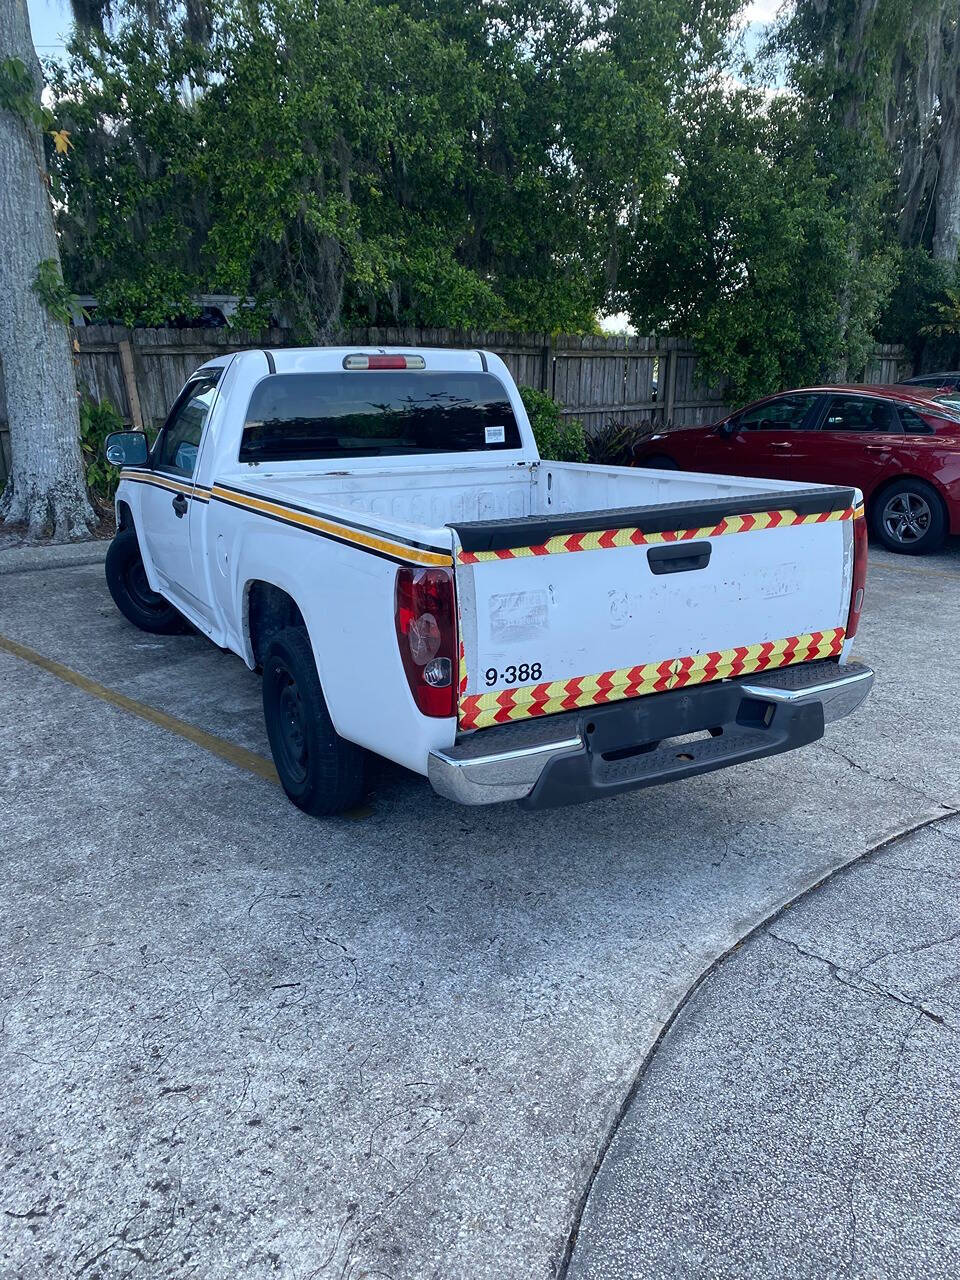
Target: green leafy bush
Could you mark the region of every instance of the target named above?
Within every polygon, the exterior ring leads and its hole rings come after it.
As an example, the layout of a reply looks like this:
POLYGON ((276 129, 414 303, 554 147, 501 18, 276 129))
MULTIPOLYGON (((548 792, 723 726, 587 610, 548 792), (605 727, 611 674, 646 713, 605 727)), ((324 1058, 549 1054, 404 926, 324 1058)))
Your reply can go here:
POLYGON ((528 386, 521 386, 520 393, 529 418, 541 457, 555 461, 586 462, 588 457, 586 437, 582 423, 576 419, 563 419, 561 405, 544 392, 528 386))
POLYGON ((124 429, 124 422, 119 412, 108 399, 98 403, 85 395, 80 401, 80 442, 88 488, 91 496, 100 509, 110 508, 119 478, 119 469, 107 463, 104 457, 104 441, 111 432, 124 429))
POLYGON ((0 61, 0 107, 45 130, 53 123, 53 113, 40 102, 39 87, 25 64, 18 58, 6 58, 0 61))
POLYGON ((77 305, 75 296, 63 280, 57 259, 50 258, 39 261, 31 288, 38 296, 50 316, 66 325, 71 323, 73 307, 77 305))
POLYGON ((634 453, 639 443, 657 429, 656 424, 650 421, 635 423, 609 422, 586 437, 588 458, 591 463, 616 466, 627 466, 632 464, 634 453))

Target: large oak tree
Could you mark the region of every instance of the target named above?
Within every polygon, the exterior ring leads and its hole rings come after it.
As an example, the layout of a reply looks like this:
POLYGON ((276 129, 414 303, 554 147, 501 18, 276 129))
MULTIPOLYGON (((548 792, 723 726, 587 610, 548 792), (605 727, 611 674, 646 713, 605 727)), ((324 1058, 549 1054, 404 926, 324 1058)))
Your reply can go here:
POLYGON ((26 524, 29 537, 51 533, 58 540, 86 535, 95 519, 85 491, 79 440, 79 422, 76 383, 68 329, 54 304, 59 291, 62 306, 59 254, 50 200, 42 131, 38 121, 42 80, 30 30, 26 0, 0 0, 0 68, 4 93, 0 109, 0 321, 0 341, 12 456, 11 474, 0 502, 0 515, 7 523, 26 524))

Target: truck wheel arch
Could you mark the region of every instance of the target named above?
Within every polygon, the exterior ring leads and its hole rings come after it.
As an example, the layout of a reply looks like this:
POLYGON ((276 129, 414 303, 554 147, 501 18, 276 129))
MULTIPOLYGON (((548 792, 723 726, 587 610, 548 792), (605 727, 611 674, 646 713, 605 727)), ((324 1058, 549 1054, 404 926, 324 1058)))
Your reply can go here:
POLYGON ((117 525, 118 531, 134 526, 134 522, 132 512, 128 503, 122 500, 117 503, 117 525))
POLYGON ((253 667, 259 667, 271 638, 290 627, 301 627, 307 630, 302 611, 293 596, 285 589, 263 579, 251 579, 244 587, 244 638, 248 660, 253 667))

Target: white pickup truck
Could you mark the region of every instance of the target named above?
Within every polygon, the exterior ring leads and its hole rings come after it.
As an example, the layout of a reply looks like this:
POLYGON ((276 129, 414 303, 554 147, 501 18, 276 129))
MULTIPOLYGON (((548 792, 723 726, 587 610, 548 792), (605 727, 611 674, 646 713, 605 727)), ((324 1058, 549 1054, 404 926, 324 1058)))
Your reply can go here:
POLYGON ((867 539, 861 497, 854 489, 541 460, 520 396, 502 360, 485 351, 320 348, 246 351, 207 362, 185 384, 151 450, 142 432, 117 432, 106 441, 106 458, 123 467, 116 499, 118 530, 105 563, 110 592, 125 617, 147 631, 169 632, 190 624, 261 672, 266 726, 279 778, 292 802, 313 815, 334 813, 357 804, 363 795, 366 752, 377 753, 426 776, 440 795, 469 804, 515 799, 530 807, 572 804, 769 755, 818 740, 826 723, 857 708, 871 689, 872 671, 849 658, 863 599, 867 539))

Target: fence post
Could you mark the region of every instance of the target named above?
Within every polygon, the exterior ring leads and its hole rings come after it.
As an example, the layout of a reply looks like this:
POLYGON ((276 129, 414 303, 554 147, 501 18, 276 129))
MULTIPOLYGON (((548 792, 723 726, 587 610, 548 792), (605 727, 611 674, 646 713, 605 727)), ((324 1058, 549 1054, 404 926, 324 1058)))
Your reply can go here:
POLYGON ((136 379, 130 340, 126 338, 121 340, 118 344, 123 378, 131 413, 131 419, 134 429, 143 431, 144 427, 140 402, 136 379))
POLYGON ((676 385, 677 351, 673 348, 664 348, 660 359, 659 376, 660 385, 665 385, 665 389, 663 401, 663 427, 670 425, 674 412, 676 385))
POLYGON ((541 390, 551 396, 553 392, 553 381, 552 377, 553 369, 553 344, 552 335, 548 334, 541 353, 541 390))

